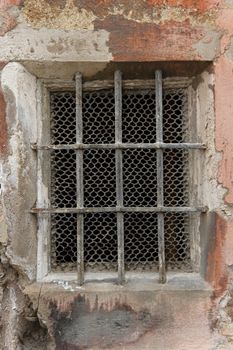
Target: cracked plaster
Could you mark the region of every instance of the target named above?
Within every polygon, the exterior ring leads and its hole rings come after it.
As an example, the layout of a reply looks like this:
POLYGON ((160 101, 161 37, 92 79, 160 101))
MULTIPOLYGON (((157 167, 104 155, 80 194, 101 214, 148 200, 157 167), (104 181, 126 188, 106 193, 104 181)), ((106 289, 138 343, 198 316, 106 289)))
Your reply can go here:
MULTIPOLYGON (((233 152, 232 139, 232 117, 233 113, 232 96, 232 88, 233 54, 232 43, 233 27, 231 1, 225 1, 221 8, 216 8, 200 13, 194 14, 192 9, 184 7, 175 8, 163 7, 160 12, 160 19, 157 11, 137 13, 134 9, 125 11, 121 6, 116 6, 109 11, 109 15, 120 16, 127 20, 133 20, 136 24, 149 23, 171 25, 167 22, 175 18, 174 27, 188 19, 191 31, 197 28, 205 28, 204 34, 198 42, 190 42, 200 55, 191 58, 214 60, 214 66, 215 80, 213 86, 215 98, 216 129, 210 132, 215 133, 216 145, 218 152, 213 164, 211 153, 208 160, 208 171, 211 176, 210 184, 206 181, 204 185, 214 192, 211 203, 212 209, 218 211, 227 223, 224 227, 225 241, 220 241, 223 246, 221 254, 222 263, 228 266, 232 266, 232 249, 233 245, 232 238, 233 227, 232 220, 232 208, 229 204, 233 204, 232 171, 232 156, 233 152), (218 183, 216 183, 218 163, 218 183), (225 202, 222 201, 225 195, 225 202)), ((33 18, 29 12, 29 7, 25 6, 24 17, 19 13, 17 8, 8 9, 8 2, 4 1, 1 5, 3 9, 9 11, 2 17, 4 25, 7 18, 7 30, 0 31, 1 36, 7 31, 9 32, 0 39, 0 61, 17 60, 29 60, 33 63, 45 60, 52 62, 57 61, 64 62, 82 60, 103 61, 107 62, 113 60, 114 56, 109 48, 110 33, 108 28, 92 31, 95 27, 97 17, 93 10, 80 9, 74 9, 72 2, 67 3, 66 8, 53 16, 51 8, 46 7, 47 15, 45 22, 40 6, 34 2, 34 7, 37 11, 38 18, 33 18), (19 24, 15 29, 11 30, 16 24, 15 17, 19 24), (46 26, 59 29, 51 29, 39 28, 46 26), (69 32, 63 31, 60 27, 70 30, 69 32), (32 29, 30 25, 38 29, 32 29), (75 10, 72 16, 71 11, 75 10)), ((9 173, 9 177, 18 187, 20 182, 15 164, 10 165, 12 153, 18 154, 18 148, 24 149, 21 141, 24 135, 19 131, 9 133, 10 141, 9 166, 16 170, 13 175, 9 173)), ((226 308, 229 304, 220 302, 221 312, 223 322, 219 328, 223 335, 232 340, 232 321, 226 313, 226 308)), ((30 264, 23 258, 15 258, 10 251, 11 247, 9 247, 9 257, 15 267, 22 265, 24 273, 33 279, 34 272, 30 269, 30 264)), ((231 349, 231 345, 225 343, 224 339, 215 339, 215 344, 211 345, 211 350, 216 349, 222 350, 231 349)), ((18 286, 11 285, 10 289, 12 305, 20 309, 15 291, 18 286)), ((3 228, 0 235, 3 245, 7 242, 6 233, 3 228)), ((177 53, 171 46, 168 50, 173 58, 177 60, 177 53)), ((37 296, 37 309, 40 305, 42 289, 37 296)), ((184 58, 188 60, 191 56, 189 52, 184 51, 184 58)), ((8 342, 6 349, 12 350, 13 343, 8 342)), ((13 311, 9 318, 15 322, 15 315, 13 311)), ((10 98, 9 92, 5 89, 6 96, 10 98)), ((167 37, 168 38, 172 36, 172 28, 167 37)), ((9 218, 4 208, 3 214, 9 218)), ((33 318, 37 319, 37 316, 27 316, 33 318)), ((6 302, 9 296, 5 294, 6 302)), ((195 344, 188 344, 195 348, 195 344)), ((202 343, 203 350, 206 344, 202 343)), ((199 314, 203 313, 202 307, 199 314)), ((3 188, 5 195, 7 190, 3 188)), ((191 40, 189 36, 187 43, 191 40)), ((210 349, 207 345, 206 349, 210 349)))

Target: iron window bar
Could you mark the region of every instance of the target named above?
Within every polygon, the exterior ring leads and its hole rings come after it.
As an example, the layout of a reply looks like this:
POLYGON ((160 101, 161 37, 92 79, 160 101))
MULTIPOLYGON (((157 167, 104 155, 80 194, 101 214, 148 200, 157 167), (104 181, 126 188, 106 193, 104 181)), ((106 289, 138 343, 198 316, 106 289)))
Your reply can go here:
MULTIPOLYGON (((114 88, 115 96, 115 140, 116 144, 122 142, 122 76, 120 71, 116 71, 114 78, 115 90, 114 88)), ((124 219, 123 214, 120 210, 117 214, 117 229, 118 251, 118 281, 121 285, 124 281, 125 272, 124 269, 124 219)), ((117 206, 123 206, 123 160, 122 149, 116 148, 115 152, 116 172, 116 194, 117 206)))
MULTIPOLYGON (((83 214, 78 213, 77 218, 77 281, 80 286, 84 283, 84 221, 83 214)), ((82 143, 83 137, 82 107, 82 77, 80 73, 77 73, 75 77, 76 89, 76 143, 82 143)), ((76 149, 76 182, 77 204, 77 209, 83 206, 84 201, 83 200, 84 196, 83 189, 83 151, 80 149, 76 149)))
MULTIPOLYGON (((155 71, 155 88, 156 110, 156 138, 157 142, 163 142, 163 112, 162 89, 162 71, 155 71)), ((164 227, 164 215, 161 211, 158 214, 158 247, 159 269, 159 280, 162 284, 166 282, 165 257, 165 250, 164 227)), ((164 192, 163 183, 164 179, 163 170, 163 151, 160 147, 156 152, 157 158, 157 206, 163 206, 164 200, 164 192)))
POLYGON ((81 73, 77 73, 75 77, 76 103, 76 144, 51 144, 45 145, 31 144, 32 149, 42 151, 63 150, 75 150, 76 156, 76 183, 77 205, 75 208, 32 208, 30 212, 37 214, 68 213, 77 213, 77 281, 80 286, 84 283, 84 213, 95 213, 112 212, 116 213, 117 217, 118 257, 118 280, 121 285, 124 281, 125 277, 124 264, 124 220, 123 213, 132 212, 149 212, 158 213, 158 220, 157 224, 158 234, 159 281, 161 284, 166 282, 165 254, 164 233, 164 217, 165 213, 172 212, 176 213, 203 212, 207 211, 207 208, 203 206, 170 207, 164 206, 163 171, 163 150, 168 149, 178 149, 185 150, 198 149, 202 150, 207 148, 204 143, 163 143, 163 117, 162 73, 159 69, 155 73, 155 96, 156 108, 155 112, 156 126, 156 142, 152 143, 122 143, 122 76, 120 71, 116 71, 114 77, 115 107, 115 143, 103 144, 83 144, 82 98, 82 90, 83 86, 81 73), (124 207, 123 202, 123 176, 122 153, 122 149, 155 149, 157 156, 157 207, 124 207), (83 172, 83 150, 88 149, 115 149, 116 193, 116 207, 84 207, 83 172))
POLYGON ((183 150, 192 149, 199 149, 206 150, 206 144, 202 143, 165 143, 161 142, 151 143, 121 143, 119 142, 114 144, 86 144, 80 143, 72 144, 66 145, 68 144, 50 145, 43 145, 31 144, 31 148, 34 150, 64 150, 75 150, 79 149, 83 150, 88 149, 185 149, 183 150))
POLYGON ((209 209, 205 206, 195 207, 169 207, 162 206, 158 207, 88 207, 66 208, 32 208, 29 213, 36 214, 61 213, 82 213, 80 214, 87 213, 102 213, 107 212, 118 213, 123 212, 121 213, 134 212, 144 212, 165 213, 169 212, 178 213, 185 213, 183 212, 192 213, 205 212, 209 209))

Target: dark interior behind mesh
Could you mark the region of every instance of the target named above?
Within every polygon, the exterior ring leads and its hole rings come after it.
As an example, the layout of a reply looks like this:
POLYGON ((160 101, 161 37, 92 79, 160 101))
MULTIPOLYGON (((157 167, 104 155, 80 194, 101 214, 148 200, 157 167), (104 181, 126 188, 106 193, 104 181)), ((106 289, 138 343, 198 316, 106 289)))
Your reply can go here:
MULTIPOLYGON (((124 185, 123 190, 124 206, 131 207, 140 207, 157 206, 156 150, 144 149, 129 149, 123 151, 123 177, 124 185)), ((157 213, 124 213, 125 253, 125 264, 127 270, 158 270, 158 246, 157 213)), ((86 269, 97 271, 117 269, 117 225, 115 213, 93 213, 84 215, 84 257, 86 269)), ((84 181, 84 207, 116 207, 116 199, 115 150, 96 150, 84 150, 83 157, 84 181)), ((122 121, 122 139, 124 143, 145 143, 156 142, 155 93, 151 90, 132 90, 123 92, 122 121)), ((103 91, 85 92, 83 98, 83 143, 89 144, 110 143, 115 143, 114 93, 111 89, 103 91)), ((76 207, 76 156, 74 150, 60 150, 51 152, 51 171, 52 175, 51 190, 51 202, 54 207, 76 207)), ((52 218, 52 270, 63 270, 76 268, 77 250, 76 236, 77 214, 54 214, 52 218)), ((188 152, 183 150, 164 150, 164 206, 188 206, 188 152)), ((187 214, 179 213, 174 214, 166 213, 165 218, 165 246, 166 262, 169 269, 180 269, 184 270, 190 268, 189 218, 187 214)), ((51 140, 53 144, 71 144, 76 142, 75 137, 76 130, 75 119, 75 94, 71 92, 52 92, 51 97, 51 140)), ((164 91, 163 103, 164 107, 164 127, 163 132, 164 142, 182 142, 187 141, 187 98, 185 89, 172 89, 164 91)))

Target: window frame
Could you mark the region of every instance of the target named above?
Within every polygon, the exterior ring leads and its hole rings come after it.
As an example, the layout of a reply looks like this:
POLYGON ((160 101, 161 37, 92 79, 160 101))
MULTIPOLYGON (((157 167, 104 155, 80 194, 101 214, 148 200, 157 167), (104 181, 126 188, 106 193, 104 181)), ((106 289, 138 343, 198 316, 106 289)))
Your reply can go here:
MULTIPOLYGON (((49 149, 51 149, 50 144, 50 99, 49 94, 53 91, 77 91, 76 97, 77 119, 80 118, 81 104, 81 91, 95 91, 101 89, 111 88, 115 87, 115 95, 116 121, 121 125, 121 96, 122 86, 127 89, 144 88, 155 88, 155 93, 157 97, 156 110, 157 127, 156 144, 152 144, 156 148, 157 158, 157 170, 160 174, 159 178, 160 188, 157 207, 152 210, 158 212, 158 219, 160 227, 159 244, 160 249, 159 256, 159 282, 166 283, 166 273, 165 269, 163 217, 165 212, 169 211, 169 208, 163 207, 163 200, 161 184, 163 183, 162 162, 162 148, 166 147, 162 139, 162 108, 161 104, 162 94, 162 88, 187 88, 189 105, 188 112, 188 119, 190 122, 192 114, 196 118, 195 112, 193 106, 196 99, 194 90, 192 87, 192 78, 179 77, 162 79, 161 71, 156 71, 155 76, 155 80, 126 80, 122 81, 120 72, 116 70, 114 81, 105 80, 99 81, 89 81, 82 83, 81 73, 77 73, 75 81, 47 80, 39 80, 38 85, 37 107, 38 117, 38 143, 31 146, 37 150, 38 156, 37 201, 36 208, 31 209, 33 213, 37 213, 38 217, 38 243, 37 266, 37 280, 40 281, 47 277, 53 279, 54 273, 51 273, 50 264, 50 234, 51 230, 50 213, 50 190, 51 178, 49 149)), ((123 247, 123 220, 122 209, 123 205, 122 200, 119 195, 122 187, 122 175, 118 168, 117 185, 117 207, 118 235, 118 247, 123 247)), ((194 270, 197 269, 199 250, 196 243, 198 240, 198 223, 194 223, 190 231, 191 255, 191 260, 195 266, 194 270)), ((84 283, 83 249, 80 249, 78 255, 78 272, 75 279, 80 286, 84 283)), ((120 284, 124 283, 125 277, 123 258, 124 253, 122 249, 118 249, 118 281, 120 284)), ((118 134, 115 141, 116 159, 116 164, 122 163, 122 150, 121 139, 118 134)), ((182 143, 181 149, 205 149, 205 144, 201 143, 182 143)), ((78 238, 79 242, 78 246, 82 248, 83 242, 83 219, 78 220, 79 232, 78 238)), ((186 212, 206 212, 206 207, 193 207, 184 207, 179 211, 186 212)), ((79 191, 79 198, 83 198, 82 177, 77 170, 77 191, 79 191)), ((81 168, 78 164, 82 163, 82 150, 80 146, 76 147, 77 161, 77 169, 81 168)), ((63 280, 74 278, 75 273, 62 273, 58 273, 63 280)), ((77 130, 76 144, 81 144, 81 136, 77 130)), ((82 199, 78 206, 76 212, 81 212, 82 204, 82 199)), ((194 180, 190 179, 191 186, 194 180)), ((144 207, 138 210, 145 211, 144 207)), ((82 214, 77 216, 82 219, 82 214)), ((177 211, 174 207, 172 211, 177 211)), ((116 131, 120 129, 116 127, 116 131)))

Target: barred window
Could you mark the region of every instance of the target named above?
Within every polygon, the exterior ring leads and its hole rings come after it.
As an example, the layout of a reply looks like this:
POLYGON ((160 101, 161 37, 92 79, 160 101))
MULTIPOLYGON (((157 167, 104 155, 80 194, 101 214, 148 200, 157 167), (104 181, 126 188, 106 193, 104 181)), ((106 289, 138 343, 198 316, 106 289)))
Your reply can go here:
POLYGON ((188 110, 189 106, 187 87, 178 84, 163 86, 162 71, 156 71, 154 80, 148 81, 138 80, 124 81, 120 72, 115 71, 114 81, 96 81, 83 84, 81 74, 76 74, 75 90, 50 91, 49 101, 50 121, 43 127, 48 138, 37 147, 41 174, 49 184, 49 193, 46 199, 38 199, 38 207, 33 210, 39 214, 40 229, 47 230, 49 246, 48 271, 77 271, 78 284, 83 284, 86 271, 115 271, 118 275, 119 284, 125 281, 125 273, 129 271, 141 272, 148 271, 159 273, 159 282, 166 282, 166 270, 193 271, 190 249, 192 215, 206 210, 195 203, 190 203, 190 160, 192 152, 199 152, 206 146, 190 139, 188 110))

